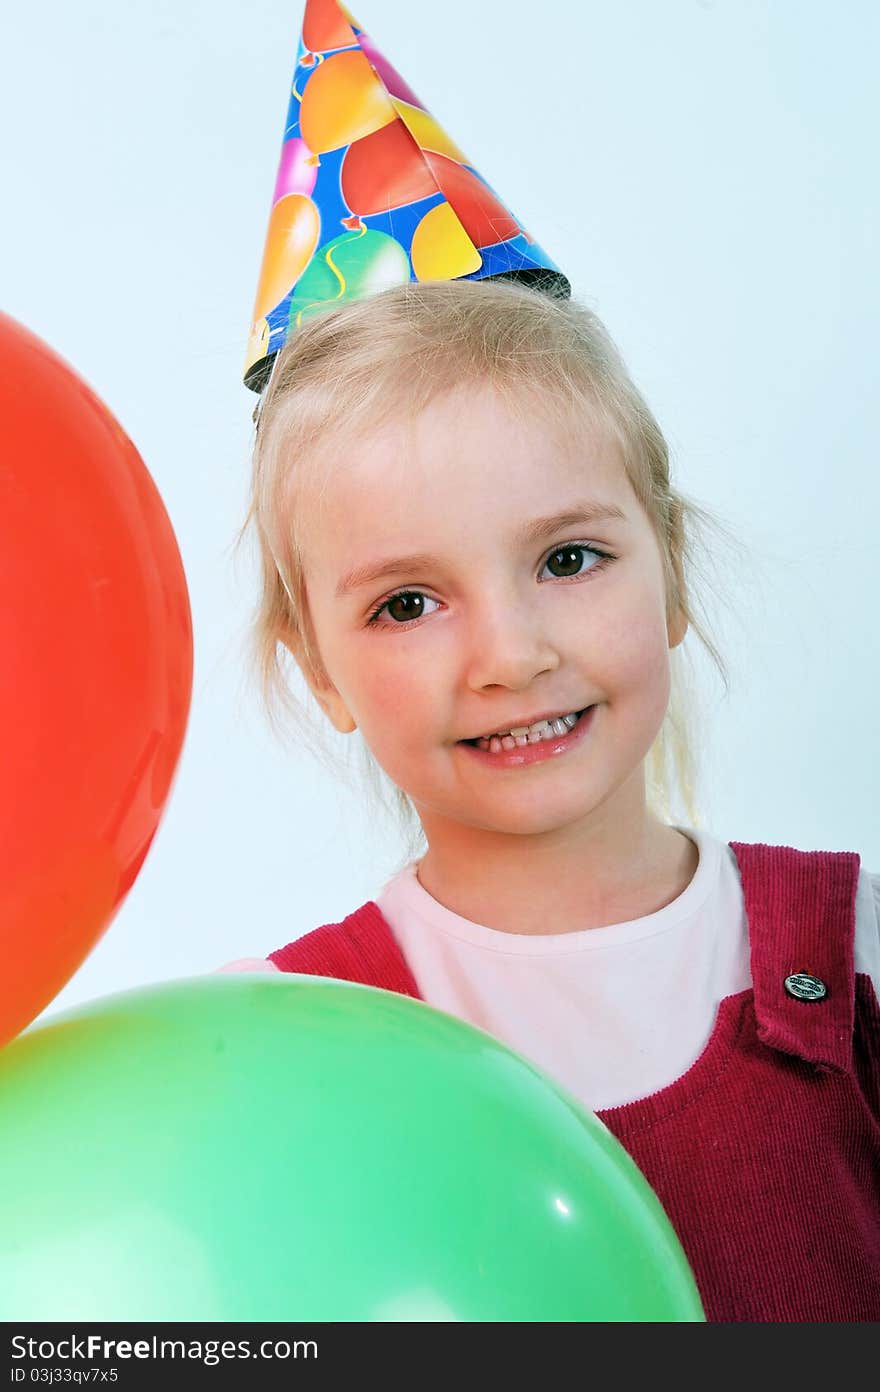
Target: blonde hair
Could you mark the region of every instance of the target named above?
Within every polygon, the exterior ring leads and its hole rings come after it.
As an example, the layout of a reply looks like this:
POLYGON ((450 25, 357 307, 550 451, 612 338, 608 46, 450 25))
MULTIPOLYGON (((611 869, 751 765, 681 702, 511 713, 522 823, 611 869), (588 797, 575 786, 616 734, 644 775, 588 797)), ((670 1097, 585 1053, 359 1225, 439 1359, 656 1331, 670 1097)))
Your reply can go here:
MULTIPOLYGON (((348 771, 325 742, 324 731, 291 688, 290 652, 301 668, 325 677, 308 610, 296 518, 296 485, 306 467, 340 468, 338 446, 344 438, 358 439, 390 420, 412 420, 435 398, 462 385, 486 383, 502 394, 510 410, 542 417, 547 426, 571 438, 586 421, 606 427, 620 447, 628 480, 652 524, 662 555, 668 616, 683 613, 729 690, 727 667, 707 628, 694 581, 701 527, 709 525, 732 539, 713 516, 671 484, 666 440, 600 319, 575 300, 558 300, 512 282, 458 281, 407 284, 325 310, 305 320, 279 352, 257 414, 250 504, 238 541, 253 527, 258 547, 262 583, 249 641, 271 729, 281 739, 290 733, 290 720, 311 751, 345 777, 348 771)), ((646 760, 646 798, 650 809, 664 821, 670 821, 676 784, 691 824, 701 822, 696 801, 698 706, 680 643, 670 654, 672 691, 664 722, 646 760)), ((364 746, 361 768, 374 798, 396 817, 408 841, 407 858, 419 851, 421 827, 411 799, 388 780, 364 746)))

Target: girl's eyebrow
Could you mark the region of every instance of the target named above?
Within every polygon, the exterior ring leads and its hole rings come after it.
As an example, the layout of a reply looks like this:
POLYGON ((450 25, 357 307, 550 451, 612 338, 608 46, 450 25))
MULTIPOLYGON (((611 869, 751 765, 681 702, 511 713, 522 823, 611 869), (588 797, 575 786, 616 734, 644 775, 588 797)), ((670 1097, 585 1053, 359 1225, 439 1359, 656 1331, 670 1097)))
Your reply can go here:
MULTIPOLYGON (((558 531, 570 526, 610 519, 627 522, 627 514, 616 504, 604 502, 587 502, 578 504, 563 512, 532 520, 519 530, 514 539, 517 544, 535 543, 550 537, 558 531)), ((346 573, 336 587, 336 597, 340 598, 365 585, 395 574, 438 566, 440 562, 434 557, 425 553, 416 553, 411 555, 374 561, 354 568, 346 573)))

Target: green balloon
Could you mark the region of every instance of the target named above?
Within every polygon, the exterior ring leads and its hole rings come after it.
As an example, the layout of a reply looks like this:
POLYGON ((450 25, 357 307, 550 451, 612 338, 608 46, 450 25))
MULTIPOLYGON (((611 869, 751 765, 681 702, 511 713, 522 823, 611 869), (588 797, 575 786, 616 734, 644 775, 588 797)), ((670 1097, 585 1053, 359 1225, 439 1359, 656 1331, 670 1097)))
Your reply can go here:
POLYGON ((423 1003, 392 993, 322 978, 241 974, 174 981, 101 999, 25 1031, 0 1053, 0 1321, 702 1321, 704 1316, 690 1268, 660 1203, 629 1156, 604 1126, 532 1065, 485 1033, 423 1003))
POLYGON ((369 297, 391 287, 409 282, 412 278, 409 258, 403 246, 393 238, 377 230, 365 229, 341 234, 317 250, 296 285, 290 302, 289 329, 294 331, 300 320, 344 302, 369 297))

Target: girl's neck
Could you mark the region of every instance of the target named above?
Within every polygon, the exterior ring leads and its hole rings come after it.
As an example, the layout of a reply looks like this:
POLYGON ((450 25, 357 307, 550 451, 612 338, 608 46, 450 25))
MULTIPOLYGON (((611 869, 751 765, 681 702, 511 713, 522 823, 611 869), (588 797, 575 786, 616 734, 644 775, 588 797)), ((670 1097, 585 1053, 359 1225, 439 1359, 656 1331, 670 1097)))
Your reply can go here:
POLYGON ((476 845, 472 827, 434 838, 417 868, 419 882, 434 899, 456 914, 487 927, 516 934, 541 935, 565 933, 624 922, 657 912, 682 894, 694 876, 699 860, 699 849, 690 838, 646 813, 639 829, 601 826, 564 838, 482 837, 476 845))

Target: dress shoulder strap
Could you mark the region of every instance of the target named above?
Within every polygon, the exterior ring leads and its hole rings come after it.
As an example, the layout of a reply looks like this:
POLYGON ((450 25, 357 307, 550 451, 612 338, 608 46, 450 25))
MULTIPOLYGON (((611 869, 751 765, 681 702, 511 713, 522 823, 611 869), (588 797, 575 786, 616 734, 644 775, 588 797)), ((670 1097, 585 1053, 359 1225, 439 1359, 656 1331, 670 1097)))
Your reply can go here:
POLYGON ((856 852, 801 851, 790 847, 730 842, 740 871, 749 930, 751 961, 758 1038, 765 1044, 833 1072, 852 1071, 855 987, 854 956, 855 904, 860 858, 856 852))
POLYGON ((327 977, 354 982, 407 995, 421 999, 417 985, 388 924, 376 902, 369 901, 339 922, 324 925, 269 954, 269 959, 282 971, 327 977))

